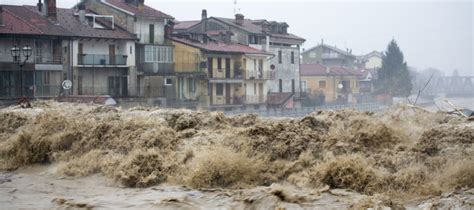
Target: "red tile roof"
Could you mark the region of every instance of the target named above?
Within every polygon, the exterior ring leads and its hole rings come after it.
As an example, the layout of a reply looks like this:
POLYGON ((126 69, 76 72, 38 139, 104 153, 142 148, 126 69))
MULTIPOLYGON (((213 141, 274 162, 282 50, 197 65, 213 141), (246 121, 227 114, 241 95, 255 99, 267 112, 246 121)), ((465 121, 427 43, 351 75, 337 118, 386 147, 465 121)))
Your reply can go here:
POLYGON ((122 39, 135 40, 136 36, 117 26, 112 29, 101 29, 95 28, 89 24, 84 25, 79 21, 79 17, 74 15, 76 11, 73 9, 67 9, 57 8, 57 21, 53 21, 41 15, 36 6, 19 6, 3 5, 4 21, 4 26, 0 26, 0 34, 7 34, 36 35, 57 36, 80 37, 95 38, 122 39))
POLYGON ((128 32, 124 29, 120 27, 115 24, 114 30, 110 28, 106 29, 95 28, 90 24, 82 24, 79 19, 79 17, 74 15, 76 11, 73 9, 67 9, 57 8, 57 20, 61 26, 69 31, 77 37, 85 37, 111 39, 119 39, 132 40, 137 39, 136 36, 128 32))
POLYGON ((3 5, 4 20, 4 26, 0 26, 0 34, 12 34, 35 35, 40 35, 63 36, 72 36, 72 34, 60 26, 40 15, 39 13, 33 12, 26 6, 19 6, 3 5))
POLYGON ((180 38, 172 38, 173 40, 174 41, 191 46, 207 51, 214 52, 238 53, 253 54, 271 55, 263 51, 250 47, 246 45, 238 44, 234 43, 214 42, 203 43, 191 41, 191 40, 180 38))
POLYGON ((359 77, 363 74, 359 71, 348 68, 338 66, 334 67, 327 67, 321 64, 301 64, 300 66, 300 70, 301 76, 355 76, 359 77))
POLYGON ((174 19, 173 17, 169 15, 155 9, 146 5, 142 8, 137 7, 126 3, 122 0, 105 0, 105 2, 111 4, 111 5, 119 8, 135 15, 138 16, 158 17, 161 18, 174 19))

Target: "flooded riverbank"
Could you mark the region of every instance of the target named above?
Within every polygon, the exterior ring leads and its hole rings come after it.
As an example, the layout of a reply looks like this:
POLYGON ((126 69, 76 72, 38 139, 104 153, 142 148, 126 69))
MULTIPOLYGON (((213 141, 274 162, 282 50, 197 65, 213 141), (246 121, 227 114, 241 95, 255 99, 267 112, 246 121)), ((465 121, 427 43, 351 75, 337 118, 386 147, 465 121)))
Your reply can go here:
POLYGON ((303 118, 262 119, 254 115, 227 117, 220 113, 138 108, 128 110, 90 105, 47 102, 36 102, 33 109, 6 108, 0 111, 0 165, 2 169, 0 184, 1 203, 13 208, 28 208, 37 205, 41 208, 51 208, 64 206, 106 208, 146 208, 150 207, 196 209, 220 208, 255 209, 283 207, 288 208, 352 208, 418 206, 435 202, 430 199, 446 200, 445 205, 469 208, 473 205, 474 155, 474 123, 458 116, 412 109, 407 107, 393 108, 384 113, 371 113, 346 110, 316 112, 303 118))

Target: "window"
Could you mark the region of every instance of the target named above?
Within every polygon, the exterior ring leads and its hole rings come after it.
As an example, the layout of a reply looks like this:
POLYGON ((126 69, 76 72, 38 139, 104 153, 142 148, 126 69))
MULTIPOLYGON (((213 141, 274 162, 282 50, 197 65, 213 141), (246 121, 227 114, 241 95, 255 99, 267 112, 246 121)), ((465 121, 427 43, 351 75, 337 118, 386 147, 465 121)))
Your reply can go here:
POLYGON ((216 95, 219 96, 223 96, 223 92, 224 92, 223 88, 223 84, 216 84, 216 95))
POLYGON ((254 83, 254 95, 257 95, 257 85, 258 84, 254 83))
POLYGON ((243 62, 243 69, 246 70, 246 68, 247 62, 246 64, 247 61, 244 57, 243 62))
POLYGON ((294 52, 291 52, 291 64, 294 64, 295 62, 294 56, 294 52))
POLYGON ((189 78, 188 81, 188 91, 192 93, 196 92, 195 91, 195 82, 194 78, 189 78))
POLYGON ((292 79, 291 83, 292 93, 295 93, 295 79, 292 79))
POLYGON ((283 91, 283 83, 282 79, 279 79, 279 92, 282 93, 283 91))
POLYGON ((155 33, 154 32, 154 24, 150 24, 149 27, 149 43, 153 44, 154 42, 155 33))
POLYGON ((258 44, 257 37, 252 35, 249 35, 249 44, 258 44))
POLYGON ((307 81, 302 81, 300 82, 301 84, 300 83, 302 90, 303 88, 303 92, 310 92, 308 91, 307 90, 307 81))
POLYGON ((218 70, 222 70, 222 58, 218 58, 217 60, 218 70))
POLYGON ((130 46, 130 55, 134 54, 133 53, 133 46, 130 46))
POLYGON ((309 57, 312 58, 316 58, 316 53, 314 52, 310 52, 309 57))
POLYGON ((263 61, 261 58, 258 63, 258 69, 259 71, 263 71, 263 61))
POLYGON ((172 86, 173 84, 173 80, 170 78, 165 78, 164 83, 165 86, 172 86))
POLYGON ((172 63, 173 61, 173 50, 171 47, 159 46, 145 46, 145 62, 150 63, 172 63))
POLYGON ((281 64, 282 64, 282 51, 278 51, 278 63, 281 64))
POLYGON ((254 62, 253 61, 254 65, 252 66, 254 66, 254 70, 257 70, 257 60, 255 59, 253 60, 254 62))
POLYGON ((326 88, 326 81, 319 81, 319 88, 324 89, 326 88))

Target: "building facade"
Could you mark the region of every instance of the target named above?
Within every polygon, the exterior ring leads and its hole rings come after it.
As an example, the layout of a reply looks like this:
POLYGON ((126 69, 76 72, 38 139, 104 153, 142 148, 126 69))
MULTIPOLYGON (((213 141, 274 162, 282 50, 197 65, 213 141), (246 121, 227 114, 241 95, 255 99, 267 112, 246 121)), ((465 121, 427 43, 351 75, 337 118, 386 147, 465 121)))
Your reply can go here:
POLYGON ((357 103, 357 98, 359 94, 359 78, 361 75, 358 71, 342 67, 331 67, 318 64, 302 64, 301 67, 302 72, 301 76, 302 80, 302 84, 306 93, 314 95, 323 96, 325 103, 357 103))
POLYGON ((137 75, 129 75, 136 78, 137 96, 157 99, 159 104, 171 103, 176 99, 175 86, 176 80, 174 66, 173 46, 169 40, 173 23, 173 17, 162 12, 147 6, 143 0, 84 0, 75 7, 83 5, 86 9, 102 15, 109 15, 114 17, 118 25, 137 37, 135 48, 137 71, 137 75))
POLYGON ((268 90, 267 82, 269 79, 270 73, 266 67, 269 54, 248 46, 234 43, 218 41, 201 41, 175 37, 173 39, 175 47, 175 54, 180 56, 175 59, 176 69, 178 79, 177 92, 179 98, 188 102, 193 101, 197 102, 199 108, 214 110, 251 109, 265 109, 268 90))
POLYGON ((29 6, 22 6, 0 5, 0 99, 16 99, 23 96, 31 98, 36 97, 45 98, 56 97, 62 94, 61 84, 69 68, 68 63, 67 50, 67 44, 70 40, 72 34, 63 28, 55 24, 56 16, 55 10, 51 9, 49 13, 44 11, 36 13, 37 8, 29 6), (22 51, 19 52, 20 57, 15 60, 11 51, 15 47, 22 51), (27 61, 25 55, 26 51, 22 50, 27 46, 32 50, 27 61), (23 64, 22 71, 20 71, 20 63, 23 64))
POLYGON ((242 14, 236 14, 234 18, 207 17, 207 10, 202 10, 201 21, 185 21, 176 25, 177 33, 189 32, 205 34, 217 40, 228 41, 246 45, 274 55, 268 59, 267 66, 270 72, 270 79, 268 83, 268 88, 270 92, 281 93, 285 92, 294 94, 300 92, 300 73, 299 69, 300 59, 300 46, 304 43, 304 39, 295 35, 288 33, 288 24, 274 21, 245 19, 242 14))
POLYGON ((330 46, 326 44, 322 43, 320 45, 316 46, 305 51, 302 54, 303 61, 301 62, 304 64, 319 64, 327 66, 338 66, 347 67, 351 68, 355 66, 356 56, 352 55, 351 50, 347 49, 345 51, 340 49, 335 46, 330 46))

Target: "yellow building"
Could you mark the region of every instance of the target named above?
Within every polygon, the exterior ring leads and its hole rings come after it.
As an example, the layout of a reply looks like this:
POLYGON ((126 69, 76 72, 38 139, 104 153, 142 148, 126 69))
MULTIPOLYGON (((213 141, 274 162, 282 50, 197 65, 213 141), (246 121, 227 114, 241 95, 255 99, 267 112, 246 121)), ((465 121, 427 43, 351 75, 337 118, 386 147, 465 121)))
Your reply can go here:
POLYGON ((268 90, 267 81, 269 78, 269 72, 267 68, 267 59, 270 55, 258 50, 245 45, 211 41, 207 43, 203 43, 181 38, 173 38, 174 50, 175 57, 174 60, 178 83, 177 88, 178 98, 184 103, 194 102, 198 103, 197 108, 216 110, 249 109, 262 109, 266 107, 266 99, 268 90))
POLYGON ((301 64, 301 75, 302 87, 305 92, 311 95, 324 95, 324 103, 357 103, 356 97, 359 93, 359 78, 361 75, 358 71, 342 67, 329 67, 319 64, 301 64))

